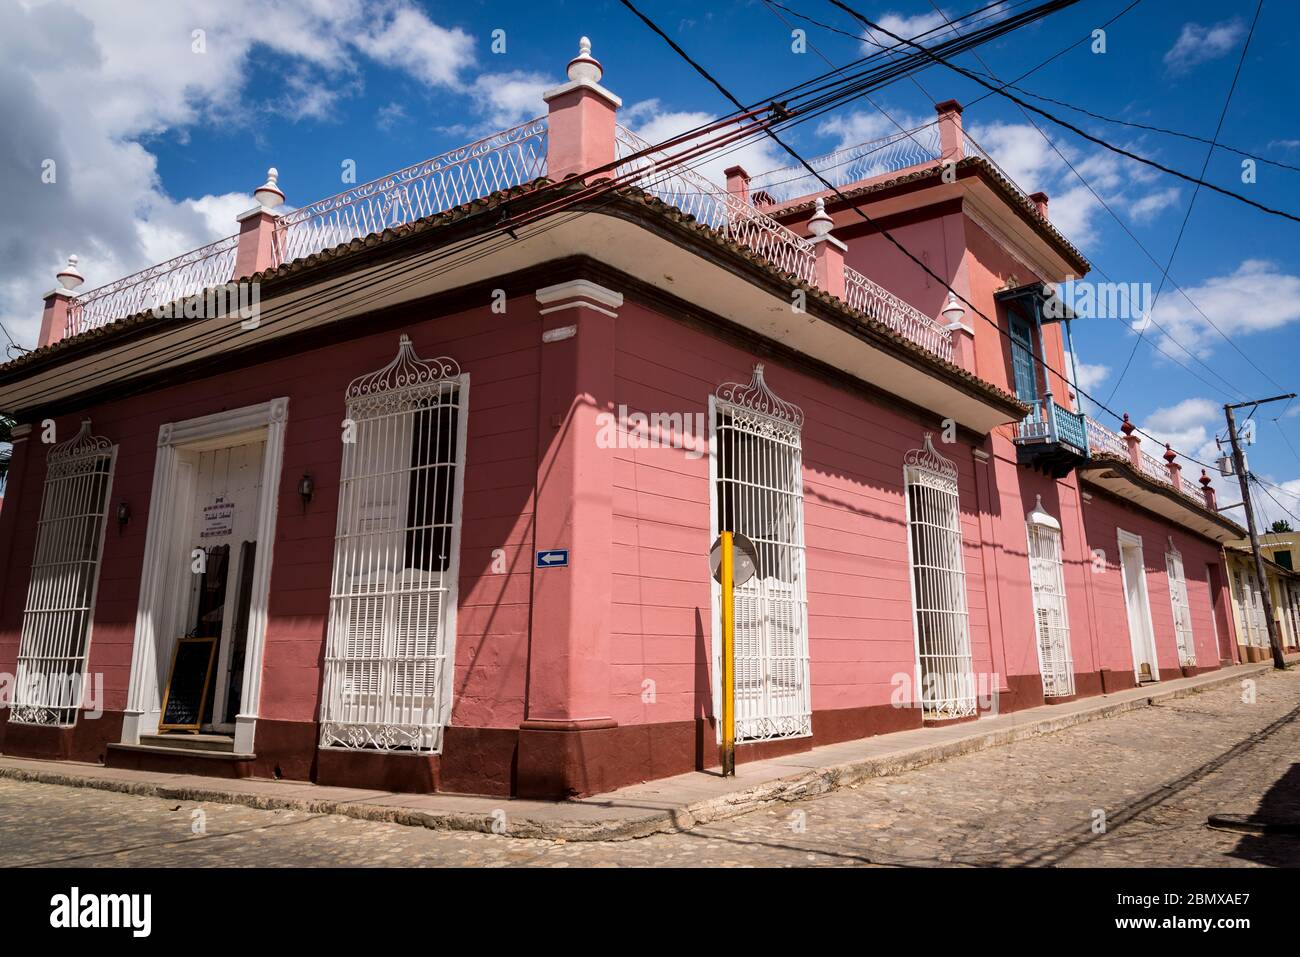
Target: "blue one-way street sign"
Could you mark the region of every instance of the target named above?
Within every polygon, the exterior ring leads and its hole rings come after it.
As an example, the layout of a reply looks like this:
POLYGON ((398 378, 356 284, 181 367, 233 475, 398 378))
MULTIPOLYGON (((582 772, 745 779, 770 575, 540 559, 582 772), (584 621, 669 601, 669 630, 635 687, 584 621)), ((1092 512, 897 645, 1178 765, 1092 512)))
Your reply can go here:
POLYGON ((555 567, 566 567, 569 563, 569 551, 565 548, 536 551, 536 567, 540 568, 555 567))

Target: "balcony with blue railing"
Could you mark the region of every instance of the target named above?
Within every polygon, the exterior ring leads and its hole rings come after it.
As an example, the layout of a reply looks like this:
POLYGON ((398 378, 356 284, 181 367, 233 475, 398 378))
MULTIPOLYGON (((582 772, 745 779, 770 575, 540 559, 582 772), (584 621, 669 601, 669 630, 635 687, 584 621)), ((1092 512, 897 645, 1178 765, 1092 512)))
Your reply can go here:
POLYGON ((1014 440, 1018 447, 1019 460, 1043 469, 1056 477, 1061 477, 1089 458, 1088 421, 1083 413, 1070 411, 1052 400, 1050 396, 1040 399, 1029 400, 1031 411, 1015 428, 1014 440))

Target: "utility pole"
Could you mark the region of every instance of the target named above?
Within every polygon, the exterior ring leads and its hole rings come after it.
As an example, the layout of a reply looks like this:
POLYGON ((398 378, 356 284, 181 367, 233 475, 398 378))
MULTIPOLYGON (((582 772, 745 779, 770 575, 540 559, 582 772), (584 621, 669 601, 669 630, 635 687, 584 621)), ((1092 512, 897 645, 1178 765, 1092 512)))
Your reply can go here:
POLYGON ((1252 407, 1271 402, 1294 398, 1295 393, 1249 402, 1224 405, 1235 470, 1239 479, 1256 576, 1259 585, 1268 631, 1274 667, 1279 670, 1285 669, 1280 631, 1275 619, 1271 592, 1266 577, 1256 529, 1253 504, 1250 495, 1249 480, 1239 442, 1233 410, 1248 406, 1252 407))

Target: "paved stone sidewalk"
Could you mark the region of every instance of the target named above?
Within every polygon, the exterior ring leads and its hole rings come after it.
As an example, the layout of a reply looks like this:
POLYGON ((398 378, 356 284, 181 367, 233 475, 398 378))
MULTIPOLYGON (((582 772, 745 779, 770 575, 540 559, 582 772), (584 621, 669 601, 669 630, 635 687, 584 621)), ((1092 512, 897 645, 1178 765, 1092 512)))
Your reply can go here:
POLYGON ((1257 701, 1246 704, 1238 681, 1118 715, 879 778, 867 779, 827 794, 787 801, 676 833, 658 834, 638 840, 565 842, 400 826, 333 815, 174 800, 0 779, 0 862, 10 866, 260 866, 303 865, 632 866, 1055 865, 1059 866, 1300 865, 1300 837, 1212 830, 1205 821, 1213 813, 1298 812, 1300 798, 1300 673, 1264 673, 1256 675, 1257 701), (1105 833, 1092 830, 1099 811, 1105 814, 1105 833), (205 833, 195 834, 196 811, 201 811, 205 833))
POLYGON ((242 804, 259 809, 341 814, 362 819, 455 830, 499 831, 504 814, 510 836, 573 840, 601 840, 671 833, 793 799, 823 794, 856 783, 1120 714, 1268 672, 1268 665, 1255 664, 1228 668, 1192 678, 1165 681, 1157 685, 940 727, 919 729, 821 747, 803 753, 739 765, 736 777, 724 778, 712 772, 688 773, 570 802, 547 802, 448 794, 417 795, 320 786, 306 782, 259 780, 230 781, 198 776, 122 770, 98 766, 0 757, 0 777, 98 788, 175 800, 242 804))

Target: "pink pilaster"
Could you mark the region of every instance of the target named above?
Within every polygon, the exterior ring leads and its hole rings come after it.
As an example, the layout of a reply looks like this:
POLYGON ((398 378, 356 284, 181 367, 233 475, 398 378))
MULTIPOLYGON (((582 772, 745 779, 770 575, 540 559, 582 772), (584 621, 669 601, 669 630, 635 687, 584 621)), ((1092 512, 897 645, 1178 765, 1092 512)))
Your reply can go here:
POLYGON ((1176 460, 1177 456, 1172 450, 1170 445, 1167 442, 1165 452, 1163 457, 1166 463, 1170 478, 1170 481, 1174 488, 1181 490, 1181 467, 1176 460))
POLYGON ((964 158, 964 139, 962 123, 962 106, 955 100, 948 100, 936 105, 935 109, 939 117, 940 149, 942 161, 955 161, 964 158))
POLYGON ((237 217, 240 227, 236 259, 232 281, 239 281, 277 265, 274 250, 275 209, 284 202, 284 194, 278 189, 278 171, 272 167, 268 172, 267 182, 255 192, 256 206, 237 217))
MULTIPOLYGON (((612 164, 615 158, 615 115, 622 101, 598 83, 603 74, 599 62, 592 58, 590 40, 582 37, 579 55, 568 64, 569 81, 543 94, 543 100, 548 104, 547 177, 556 182, 572 176, 582 176, 593 170, 612 164)), ((607 170, 594 178, 608 178, 613 171, 607 170)))
POLYGON ((817 287, 841 300, 846 298, 844 260, 847 249, 845 244, 831 235, 832 218, 825 211, 823 198, 816 199, 816 210, 809 223, 815 258, 814 269, 814 280, 817 287))
POLYGON ((64 338, 66 334, 69 303, 73 295, 69 290, 57 289, 52 291, 45 297, 41 328, 37 347, 48 346, 64 338))
POLYGON ((1202 487, 1204 499, 1207 507, 1212 510, 1217 511, 1217 497, 1210 478, 1203 468, 1200 476, 1199 483, 1202 487))
POLYGON ((737 165, 724 170, 727 191, 746 205, 750 205, 750 177, 743 167, 737 165))
POLYGON ((1130 462, 1134 469, 1140 472, 1142 471, 1142 464, 1140 448, 1140 439, 1135 433, 1135 428, 1129 419, 1128 413, 1124 413, 1121 430, 1128 452, 1130 462))
POLYGON ((527 710, 520 734, 518 766, 519 794, 554 798, 598 788, 599 762, 584 735, 614 728, 610 696, 610 642, 612 607, 614 449, 600 447, 601 415, 614 407, 616 310, 622 305, 622 294, 583 279, 538 289, 542 329, 534 547, 537 552, 568 550, 568 565, 538 567, 534 559, 527 710))
POLYGON ((77 267, 78 258, 74 255, 69 257, 67 264, 56 276, 60 286, 45 296, 41 328, 37 345, 41 348, 59 341, 67 336, 70 305, 76 288, 84 281, 77 267))

